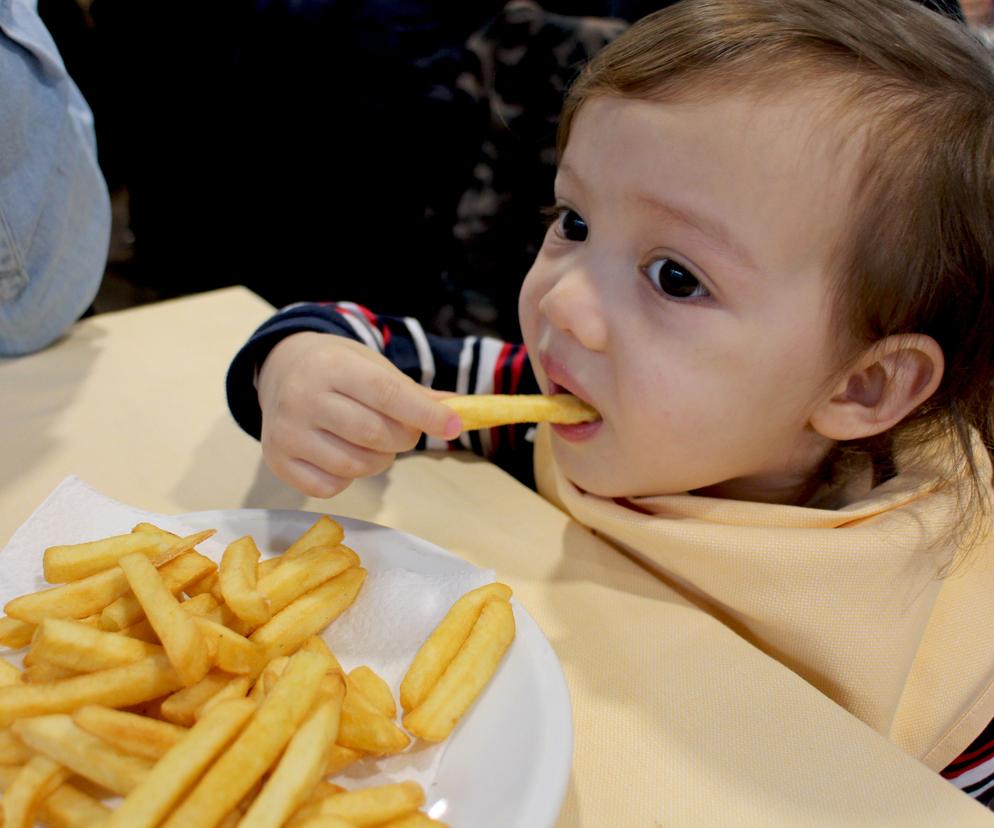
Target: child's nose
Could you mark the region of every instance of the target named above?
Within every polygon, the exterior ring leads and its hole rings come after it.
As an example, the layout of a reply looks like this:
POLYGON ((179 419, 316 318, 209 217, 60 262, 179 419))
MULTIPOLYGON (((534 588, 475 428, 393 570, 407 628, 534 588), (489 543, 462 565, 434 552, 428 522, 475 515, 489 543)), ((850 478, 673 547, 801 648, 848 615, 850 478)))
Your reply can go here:
POLYGON ((539 302, 539 310, 553 326, 572 335, 585 348, 592 351, 606 351, 608 339, 608 329, 604 312, 604 302, 591 278, 580 270, 575 270, 562 276, 542 298, 539 302))

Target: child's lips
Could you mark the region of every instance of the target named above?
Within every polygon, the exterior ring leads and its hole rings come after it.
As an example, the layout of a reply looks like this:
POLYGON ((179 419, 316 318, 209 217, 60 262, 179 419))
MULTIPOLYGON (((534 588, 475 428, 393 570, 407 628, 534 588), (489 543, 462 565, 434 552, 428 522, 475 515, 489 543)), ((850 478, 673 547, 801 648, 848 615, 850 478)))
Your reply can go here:
MULTIPOLYGON (((599 431, 603 425, 603 419, 598 419, 593 421, 573 424, 554 423, 550 425, 552 430, 558 437, 568 442, 577 443, 592 439, 599 431)), ((564 394, 570 394, 591 405, 589 401, 582 396, 576 394, 569 388, 556 382, 550 378, 548 391, 549 395, 564 394)))
POLYGON ((556 435, 569 442, 576 443, 591 439, 598 433, 603 424, 603 420, 599 419, 594 421, 569 425, 563 424, 552 424, 551 428, 556 435))
POLYGON ((567 394, 575 397, 585 403, 592 408, 596 408, 585 396, 576 393, 568 387, 561 385, 550 379, 549 380, 549 385, 548 394, 552 395, 567 394))

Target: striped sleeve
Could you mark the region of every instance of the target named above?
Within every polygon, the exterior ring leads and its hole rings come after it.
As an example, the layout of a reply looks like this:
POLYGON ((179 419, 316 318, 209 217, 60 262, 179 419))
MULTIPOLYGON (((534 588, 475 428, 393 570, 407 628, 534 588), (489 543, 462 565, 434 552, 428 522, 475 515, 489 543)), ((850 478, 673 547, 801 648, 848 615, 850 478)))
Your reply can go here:
POLYGON ((992 721, 978 737, 951 763, 940 774, 963 791, 989 808, 994 808, 994 721, 992 721))
MULTIPOLYGON (((448 338, 427 333, 414 318, 381 316, 355 303, 341 302, 326 304, 299 304, 283 309, 259 327, 235 357, 229 369, 226 382, 229 408, 236 421, 245 431, 258 439, 261 431, 261 418, 255 386, 257 369, 280 340, 295 332, 312 331, 348 337, 382 354, 402 372, 424 386, 464 394, 501 394, 538 393, 538 388, 524 345, 505 342, 489 337, 448 338)), ((450 443, 422 436, 417 449, 467 449, 492 461, 528 485, 533 486, 531 427, 526 424, 464 433, 450 443)))

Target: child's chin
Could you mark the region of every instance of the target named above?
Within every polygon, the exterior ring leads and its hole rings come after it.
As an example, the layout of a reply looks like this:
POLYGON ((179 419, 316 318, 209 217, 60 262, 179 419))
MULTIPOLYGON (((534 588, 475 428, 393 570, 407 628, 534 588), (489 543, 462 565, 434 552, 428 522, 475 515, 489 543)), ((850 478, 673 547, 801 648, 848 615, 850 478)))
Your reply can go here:
POLYGON ((575 447, 568 443, 559 443, 553 442, 553 452, 557 465, 565 478, 573 485, 584 493, 601 497, 612 498, 617 496, 611 483, 611 471, 589 457, 577 456, 575 447))

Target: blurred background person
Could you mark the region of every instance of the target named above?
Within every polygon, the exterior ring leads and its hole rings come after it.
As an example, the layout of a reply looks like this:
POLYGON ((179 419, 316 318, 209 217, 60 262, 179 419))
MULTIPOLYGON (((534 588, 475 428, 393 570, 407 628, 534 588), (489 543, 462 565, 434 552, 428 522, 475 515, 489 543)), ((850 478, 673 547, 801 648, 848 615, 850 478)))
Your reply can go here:
POLYGON ((105 269, 111 221, 109 194, 98 163, 92 114, 75 83, 69 78, 57 47, 30 0, 11 0, 0 5, 0 77, 4 94, 0 97, 0 333, 0 356, 20 355, 47 346, 88 309, 99 287, 105 269))
MULTIPOLYGON (((389 314, 414 314, 430 331, 445 335, 492 334, 511 341, 519 338, 516 308, 519 288, 546 231, 543 209, 551 203, 558 115, 566 88, 583 63, 637 19, 675 0, 374 0, 210 0, 189 14, 129 0, 40 0, 41 10, 96 114, 101 163, 113 190, 127 245, 114 244, 108 284, 125 282, 140 301, 242 283, 278 307, 294 301, 350 298, 389 314)), ((921 0, 934 9, 962 19, 956 0, 921 0)))

